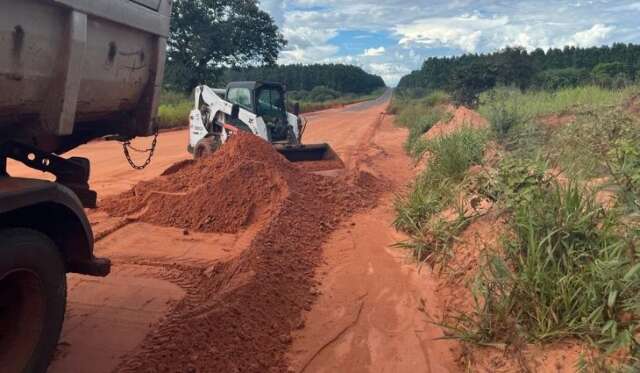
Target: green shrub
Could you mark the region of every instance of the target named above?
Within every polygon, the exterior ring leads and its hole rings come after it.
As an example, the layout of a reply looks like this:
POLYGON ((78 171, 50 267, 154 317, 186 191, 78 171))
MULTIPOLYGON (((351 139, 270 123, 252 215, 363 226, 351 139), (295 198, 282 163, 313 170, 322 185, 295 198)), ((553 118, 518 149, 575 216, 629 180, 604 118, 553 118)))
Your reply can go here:
POLYGON ((482 103, 481 112, 489 121, 492 130, 499 140, 505 139, 512 129, 525 123, 528 119, 522 111, 522 100, 519 99, 522 94, 519 90, 511 88, 498 88, 491 91, 482 98, 482 103))
POLYGON ((317 102, 323 102, 336 99, 343 95, 339 92, 329 88, 325 86, 317 86, 311 90, 308 94, 307 100, 317 102))

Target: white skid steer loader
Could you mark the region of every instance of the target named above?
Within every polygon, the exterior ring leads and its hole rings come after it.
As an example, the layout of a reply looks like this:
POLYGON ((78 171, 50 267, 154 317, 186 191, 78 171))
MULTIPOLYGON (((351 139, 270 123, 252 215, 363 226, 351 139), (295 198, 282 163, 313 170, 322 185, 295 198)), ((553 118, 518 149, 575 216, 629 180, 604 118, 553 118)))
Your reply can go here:
POLYGON ((238 131, 244 131, 255 135, 271 143, 279 153, 292 162, 326 161, 339 159, 331 147, 327 144, 302 145, 301 140, 306 124, 299 116, 299 108, 297 104, 294 113, 287 112, 285 104, 286 88, 280 83, 251 81, 253 82, 232 82, 224 89, 215 89, 202 85, 195 88, 195 106, 189 116, 189 143, 188 150, 197 158, 213 153, 238 131))

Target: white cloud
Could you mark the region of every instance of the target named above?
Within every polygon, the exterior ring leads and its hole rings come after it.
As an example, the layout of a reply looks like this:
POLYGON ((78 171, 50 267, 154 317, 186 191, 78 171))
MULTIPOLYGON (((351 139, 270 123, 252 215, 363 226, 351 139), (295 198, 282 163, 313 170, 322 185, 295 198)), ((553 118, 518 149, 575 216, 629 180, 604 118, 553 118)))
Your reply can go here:
POLYGON ((444 18, 430 18, 417 20, 407 25, 400 25, 395 28, 395 32, 401 37, 399 44, 406 45, 420 44, 432 47, 453 46, 468 52, 474 52, 478 50, 480 40, 484 32, 488 30, 493 31, 508 24, 509 20, 508 17, 482 18, 476 15, 444 18))
POLYGON ((382 46, 378 48, 373 48, 367 49, 364 51, 363 56, 370 57, 375 57, 383 55, 386 51, 385 47, 382 46))
POLYGON ((279 62, 283 64, 298 63, 315 63, 320 62, 335 55, 339 50, 338 46, 330 44, 329 40, 337 35, 337 31, 331 29, 321 33, 309 27, 290 27, 286 26, 281 30, 288 41, 288 45, 281 54, 279 62))
POLYGON ((364 66, 367 70, 374 74, 381 76, 385 81, 389 85, 395 86, 403 76, 409 74, 412 70, 406 66, 400 65, 394 62, 386 62, 384 63, 371 63, 364 66))
POLYGON ((607 38, 616 27, 611 26, 607 26, 603 24, 596 24, 589 29, 575 33, 573 36, 566 44, 579 46, 582 47, 598 46, 604 43, 607 38))

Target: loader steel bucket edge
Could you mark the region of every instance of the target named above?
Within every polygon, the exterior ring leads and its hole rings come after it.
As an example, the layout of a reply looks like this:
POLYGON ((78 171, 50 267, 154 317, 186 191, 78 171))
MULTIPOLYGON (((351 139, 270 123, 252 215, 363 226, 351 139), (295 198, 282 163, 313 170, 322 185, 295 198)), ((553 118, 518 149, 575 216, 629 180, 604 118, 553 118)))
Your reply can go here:
POLYGON ((339 158, 330 145, 326 144, 317 144, 290 146, 279 146, 275 149, 288 160, 293 163, 300 162, 330 161, 339 159, 339 158))

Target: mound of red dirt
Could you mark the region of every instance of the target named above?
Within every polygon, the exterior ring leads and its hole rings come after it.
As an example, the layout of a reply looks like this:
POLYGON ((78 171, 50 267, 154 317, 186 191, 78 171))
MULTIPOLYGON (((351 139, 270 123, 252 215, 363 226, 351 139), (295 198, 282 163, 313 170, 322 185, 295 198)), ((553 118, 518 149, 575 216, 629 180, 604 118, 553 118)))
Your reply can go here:
POLYGON ((180 162, 166 170, 161 177, 137 185, 129 191, 103 201, 101 207, 113 216, 136 216, 139 220, 150 223, 205 232, 217 232, 234 233, 267 215, 273 213, 281 203, 287 188, 283 175, 287 173, 295 172, 294 168, 267 143, 254 136, 235 136, 229 143, 213 156, 198 162, 180 162))
POLYGON ((432 139, 448 135, 465 126, 476 128, 483 128, 488 125, 488 121, 475 111, 462 106, 452 111, 452 118, 447 122, 439 122, 425 134, 425 139, 432 139))
POLYGON ((304 171, 311 172, 325 171, 334 170, 338 170, 346 168, 343 161, 339 159, 334 160, 314 161, 295 163, 294 166, 299 169, 304 171))
POLYGON ((238 227, 262 215, 264 224, 246 251, 237 259, 208 268, 165 268, 167 279, 185 288, 187 295, 158 327, 148 335, 140 347, 126 358, 117 370, 123 372, 155 371, 216 372, 281 372, 287 369, 285 354, 291 341, 290 333, 302 325, 303 312, 309 309, 316 295, 314 279, 315 270, 322 260, 322 244, 345 217, 374 204, 380 189, 371 175, 359 173, 357 177, 329 178, 305 172, 291 165, 268 144, 253 136, 237 136, 211 157, 193 164, 187 164, 173 174, 140 185, 129 193, 105 202, 105 208, 114 213, 129 213, 143 210, 141 217, 152 222, 214 231, 220 225, 238 227), (183 193, 183 196, 152 193, 159 188, 166 193, 183 193))
POLYGON ((635 95, 630 99, 629 100, 627 106, 629 111, 633 114, 640 114, 640 95, 635 95))

